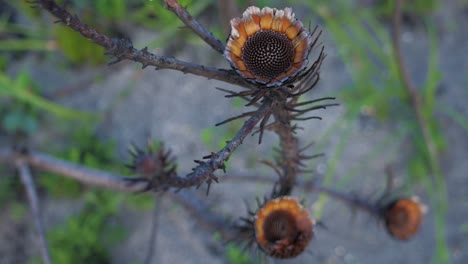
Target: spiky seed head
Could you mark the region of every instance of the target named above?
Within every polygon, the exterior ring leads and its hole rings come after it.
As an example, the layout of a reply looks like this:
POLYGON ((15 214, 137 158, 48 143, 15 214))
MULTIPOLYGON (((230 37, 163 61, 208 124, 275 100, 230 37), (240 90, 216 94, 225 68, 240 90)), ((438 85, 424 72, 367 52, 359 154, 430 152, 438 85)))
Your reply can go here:
POLYGON ((254 217, 254 228, 256 241, 265 252, 272 257, 279 258, 292 258, 297 256, 302 253, 313 238, 314 223, 306 209, 302 206, 297 198, 287 197, 280 197, 268 201, 258 210, 254 217))

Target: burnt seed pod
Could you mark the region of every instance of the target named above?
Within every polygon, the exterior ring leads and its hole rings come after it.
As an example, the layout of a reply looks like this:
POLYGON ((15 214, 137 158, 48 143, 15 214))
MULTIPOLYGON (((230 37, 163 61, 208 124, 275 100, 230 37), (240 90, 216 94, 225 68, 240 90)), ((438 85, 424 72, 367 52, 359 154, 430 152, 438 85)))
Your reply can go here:
POLYGON ((148 189, 161 190, 167 190, 170 186, 171 180, 177 177, 175 162, 175 160, 171 155, 171 151, 166 149, 162 143, 155 152, 149 141, 146 149, 143 150, 133 145, 129 152, 133 158, 131 164, 127 165, 132 171, 136 173, 144 179, 146 179, 149 183, 148 189))
POLYGON ((297 256, 303 252, 313 238, 314 231, 313 222, 307 210, 299 203, 298 199, 290 197, 282 197, 270 200, 255 213, 253 222, 256 242, 269 256, 276 258, 292 258, 297 256))
POLYGON ((384 210, 383 216, 385 220, 385 224, 388 231, 392 236, 396 238, 401 240, 405 240, 409 239, 414 236, 418 232, 423 220, 424 215, 427 210, 426 206, 420 203, 418 197, 414 197, 409 199, 405 198, 395 200, 388 205, 384 210))
POLYGON ((262 9, 251 5, 243 14, 242 18, 235 18, 231 20, 231 33, 228 39, 224 55, 236 72, 251 82, 269 87, 281 86, 288 83, 302 71, 307 67, 307 58, 310 52, 314 42, 310 33, 306 31, 301 21, 297 20, 291 8, 280 9, 265 7, 262 9))

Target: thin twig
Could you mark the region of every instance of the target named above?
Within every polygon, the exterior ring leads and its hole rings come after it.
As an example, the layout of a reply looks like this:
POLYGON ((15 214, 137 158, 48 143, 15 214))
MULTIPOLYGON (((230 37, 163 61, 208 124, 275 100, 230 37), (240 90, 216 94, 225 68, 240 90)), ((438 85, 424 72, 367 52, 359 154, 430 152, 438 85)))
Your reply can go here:
MULTIPOLYGON (((379 210, 378 205, 367 201, 366 199, 362 199, 358 197, 325 187, 313 181, 303 181, 297 180, 295 187, 299 188, 306 191, 315 191, 324 193, 333 198, 349 205, 354 208, 357 208, 374 215, 378 216, 380 211, 379 210)), ((255 182, 265 184, 270 184, 276 180, 269 177, 252 175, 238 176, 229 175, 229 177, 225 177, 224 180, 232 181, 236 181, 255 182)))
POLYGON ((433 182, 431 188, 433 188, 432 193, 434 194, 433 201, 435 207, 438 212, 435 218, 437 229, 436 236, 437 246, 437 250, 443 253, 437 255, 437 258, 440 263, 450 263, 449 258, 447 244, 445 234, 445 227, 444 216, 447 210, 447 191, 446 184, 443 177, 439 162, 439 154, 435 143, 431 135, 430 127, 423 113, 423 99, 418 92, 417 88, 412 82, 405 64, 401 47, 401 39, 400 41, 401 32, 402 0, 396 0, 393 21, 393 27, 392 38, 394 51, 403 85, 408 94, 410 103, 416 116, 419 127, 422 132, 423 139, 427 152, 428 165, 429 171, 432 175, 433 182))
POLYGON ((148 184, 142 181, 138 182, 131 182, 135 178, 126 177, 119 175, 95 169, 92 169, 85 166, 70 162, 45 154, 33 152, 29 152, 19 156, 13 152, 11 158, 14 159, 23 159, 29 165, 36 168, 55 173, 74 179, 86 184, 99 187, 103 187, 121 191, 134 192, 140 192, 145 190, 148 184))
MULTIPOLYGON (((75 179, 86 184, 123 191, 136 192, 147 191, 150 183, 147 179, 133 178, 125 177, 107 172, 98 170, 56 158, 52 156, 40 153, 31 152, 23 153, 19 153, 9 150, 0 150, 0 163, 5 162, 13 162, 19 159, 24 160, 28 165, 75 179)), ((225 162, 243 141, 246 136, 250 134, 257 124, 270 110, 270 101, 266 99, 263 104, 244 124, 232 139, 228 141, 225 147, 216 153, 211 154, 207 161, 198 161, 199 165, 193 169, 193 171, 184 177, 169 177, 163 187, 186 188, 194 186, 198 186, 204 182, 211 183, 211 180, 216 180, 214 172, 219 169, 225 169, 225 162)), ((155 190, 162 189, 155 186, 155 190)))
POLYGON ((153 262, 153 259, 154 253, 157 247, 157 238, 159 222, 160 209, 162 201, 161 202, 162 195, 157 195, 155 199, 155 202, 153 210, 151 229, 149 242, 148 245, 148 249, 146 257, 144 262, 145 264, 149 264, 153 262))
POLYGON ((26 163, 21 160, 17 160, 15 163, 20 175, 20 177, 25 188, 36 228, 39 238, 40 251, 42 256, 43 262, 46 264, 51 264, 51 258, 50 256, 44 229, 40 213, 38 198, 34 182, 33 182, 30 170, 26 163))
MULTIPOLYGON (((133 185, 128 185, 127 178, 120 175, 107 173, 100 171, 90 169, 84 166, 79 165, 63 161, 47 155, 36 153, 30 153, 24 156, 7 149, 0 149, 0 163, 16 163, 21 162, 22 166, 27 168, 27 164, 42 169, 52 172, 58 173, 66 177, 70 177, 90 185, 101 187, 118 191, 136 192, 144 190, 147 184, 141 183, 133 185)), ((170 192, 165 193, 164 195, 180 203, 187 208, 189 212, 193 213, 202 224, 204 228, 208 228, 212 231, 220 231, 223 236, 227 239, 233 239, 236 235, 235 230, 231 229, 226 223, 226 219, 213 214, 203 201, 197 199, 194 193, 187 190, 176 193, 170 192)))
POLYGON ((395 3, 395 7, 393 19, 393 27, 392 38, 394 51, 396 58, 401 79, 404 87, 408 94, 411 105, 415 113, 420 128, 422 132, 424 141, 428 150, 430 162, 429 163, 430 169, 432 173, 436 173, 438 170, 438 155, 436 147, 430 135, 429 127, 424 117, 423 112, 422 98, 418 91, 416 86, 412 82, 405 64, 401 44, 401 26, 402 0, 397 0, 395 3))
POLYGON ((216 153, 211 155, 211 159, 209 161, 200 163, 200 165, 194 169, 192 173, 188 174, 186 177, 187 180, 178 183, 178 187, 183 188, 201 184, 200 178, 204 180, 216 170, 225 168, 224 162, 228 160, 231 155, 243 141, 247 135, 249 135, 255 127, 258 122, 271 111, 271 100, 266 99, 258 110, 245 122, 241 128, 231 140, 227 142, 226 146, 221 150, 216 153))
POLYGON ((178 60, 172 57, 159 56, 150 52, 145 48, 139 50, 134 48, 129 39, 122 39, 112 38, 100 33, 93 28, 83 23, 76 15, 72 15, 65 9, 52 0, 37 0, 36 2, 42 6, 46 10, 56 17, 65 25, 80 33, 84 37, 103 47, 108 55, 114 56, 116 59, 113 63, 119 62, 123 60, 130 60, 141 63, 143 67, 154 66, 158 69, 170 69, 205 77, 210 79, 214 79, 235 85, 246 86, 251 85, 233 71, 214 68, 178 60))
POLYGON ((209 45, 218 52, 222 54, 224 53, 224 44, 194 18, 188 12, 185 8, 181 6, 177 0, 164 0, 167 8, 178 16, 179 19, 209 45))

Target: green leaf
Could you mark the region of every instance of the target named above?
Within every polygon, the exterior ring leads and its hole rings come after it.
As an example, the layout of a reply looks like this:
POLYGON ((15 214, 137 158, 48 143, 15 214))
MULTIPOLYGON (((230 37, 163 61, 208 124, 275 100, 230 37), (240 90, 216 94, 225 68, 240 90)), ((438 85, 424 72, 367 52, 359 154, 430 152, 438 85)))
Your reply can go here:
POLYGON ((59 105, 41 97, 35 93, 31 79, 27 71, 21 71, 16 77, 16 79, 11 79, 5 75, 0 73, 0 96, 3 95, 9 96, 22 103, 29 104, 40 109, 51 113, 59 117, 69 119, 78 119, 88 121, 98 120, 98 116, 89 113, 78 111, 59 105))
POLYGON ((442 112, 450 118, 468 133, 468 117, 465 116, 460 113, 461 112, 456 111, 452 108, 446 105, 443 105, 441 108, 442 112))

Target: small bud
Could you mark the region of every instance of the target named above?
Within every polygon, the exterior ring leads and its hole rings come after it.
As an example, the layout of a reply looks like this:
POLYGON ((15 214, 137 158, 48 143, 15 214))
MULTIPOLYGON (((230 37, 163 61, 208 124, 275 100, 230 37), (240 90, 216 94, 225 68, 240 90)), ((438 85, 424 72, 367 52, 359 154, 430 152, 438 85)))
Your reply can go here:
POLYGON ((153 151, 152 147, 149 144, 146 150, 142 150, 134 146, 130 152, 133 157, 132 165, 128 165, 133 171, 149 181, 149 188, 156 189, 161 189, 165 190, 169 188, 169 182, 172 178, 177 176, 175 170, 174 161, 170 154, 170 151, 166 151, 163 145, 160 146, 157 151, 153 151))
POLYGON ((407 198, 398 199, 390 203, 384 210, 383 216, 385 220, 386 227, 389 233, 394 237, 401 240, 406 240, 412 237, 417 234, 422 223, 425 214, 427 210, 426 206, 420 203, 418 197, 414 197, 409 199, 407 198))

